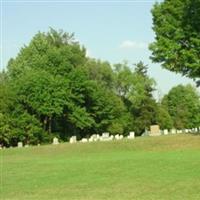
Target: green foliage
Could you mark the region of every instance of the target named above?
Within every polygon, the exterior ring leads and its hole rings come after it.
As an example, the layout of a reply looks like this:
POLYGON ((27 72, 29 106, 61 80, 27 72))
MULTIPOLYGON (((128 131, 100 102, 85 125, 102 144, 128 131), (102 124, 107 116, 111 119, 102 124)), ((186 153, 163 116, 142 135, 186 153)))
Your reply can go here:
POLYGON ((152 55, 151 57, 154 62, 160 62, 163 67, 171 71, 178 72, 184 75, 196 79, 198 82, 200 75, 200 58, 199 54, 200 50, 200 0, 166 0, 163 2, 155 4, 152 10, 153 20, 153 29, 156 35, 156 41, 149 46, 152 51, 152 55))
POLYGON ((173 120, 173 126, 180 129, 185 128, 190 128, 199 127, 200 125, 200 97, 198 93, 194 87, 190 85, 182 86, 184 85, 179 85, 177 86, 172 88, 167 95, 165 95, 162 101, 162 103, 167 109, 173 120))
POLYGON ((24 73, 28 69, 41 70, 49 71, 51 74, 64 76, 72 70, 77 67, 83 65, 86 61, 85 53, 85 49, 78 44, 74 39, 73 35, 70 35, 61 31, 58 32, 51 28, 50 31, 46 33, 42 33, 40 32, 35 35, 28 46, 24 46, 20 51, 18 55, 15 59, 11 59, 8 64, 9 74, 13 77, 17 77, 24 73))
POLYGON ((147 67, 141 61, 135 65, 134 71, 131 71, 127 64, 128 63, 119 64, 115 65, 116 81, 116 89, 117 93, 122 99, 127 108, 132 116, 131 124, 130 128, 134 130, 137 135, 141 135, 145 130, 149 128, 150 125, 156 122, 156 111, 157 107, 156 102, 153 97, 152 93, 154 90, 155 85, 155 81, 148 76, 147 71, 147 67))
MULTIPOLYGON (((190 94, 191 98, 187 98, 186 101, 191 103, 192 107, 186 109, 183 105, 179 107, 179 117, 175 116, 174 112, 169 103, 171 98, 165 97, 163 100, 163 105, 158 104, 152 95, 155 88, 155 82, 147 73, 148 67, 141 62, 136 64, 133 71, 127 62, 117 64, 112 67, 108 62, 87 58, 85 55, 85 48, 75 41, 73 34, 64 33, 63 31, 57 31, 51 29, 46 33, 38 33, 34 36, 29 45, 22 48, 16 58, 9 61, 7 71, 0 73, 0 143, 7 146, 16 145, 19 140, 26 144, 34 144, 48 142, 55 136, 59 137, 63 141, 68 140, 70 136, 75 135, 79 138, 86 137, 92 134, 96 133, 100 134, 107 131, 114 135, 119 134, 127 135, 129 131, 135 131, 137 135, 141 135, 152 124, 158 123, 162 128, 171 128, 173 119, 173 125, 177 127, 182 127, 185 122, 188 128, 199 124, 199 114, 192 117, 191 113, 198 112, 199 105, 196 104, 197 96, 190 94)), ((174 93, 175 98, 182 99, 181 95, 174 93)))
POLYGON ((157 117, 156 121, 157 119, 157 124, 159 125, 162 130, 167 129, 171 129, 173 126, 173 121, 170 115, 167 110, 168 109, 163 106, 164 105, 158 104, 157 107, 157 112, 156 117, 157 117))

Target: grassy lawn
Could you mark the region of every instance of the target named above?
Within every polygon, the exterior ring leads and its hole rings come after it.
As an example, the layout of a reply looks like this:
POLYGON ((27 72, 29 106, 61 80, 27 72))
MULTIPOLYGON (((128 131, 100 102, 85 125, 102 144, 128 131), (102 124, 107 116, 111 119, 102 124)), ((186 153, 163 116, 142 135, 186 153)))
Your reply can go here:
POLYGON ((127 140, 108 142, 101 142, 82 144, 83 143, 72 144, 64 143, 56 146, 48 145, 37 147, 5 149, 0 150, 1 158, 1 194, 0 199, 11 200, 58 200, 122 200, 200 200, 200 136, 186 135, 170 135, 172 136, 148 137, 141 137, 134 140, 127 140))

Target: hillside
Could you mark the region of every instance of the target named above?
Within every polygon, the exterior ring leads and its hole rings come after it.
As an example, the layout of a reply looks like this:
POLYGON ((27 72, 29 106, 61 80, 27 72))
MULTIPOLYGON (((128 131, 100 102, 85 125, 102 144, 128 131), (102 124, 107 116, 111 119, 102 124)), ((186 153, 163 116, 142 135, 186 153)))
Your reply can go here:
POLYGON ((1 199, 8 200, 45 200, 50 199, 57 200, 112 200, 131 200, 135 199, 142 200, 175 200, 199 199, 200 193, 200 136, 188 135, 170 135, 172 136, 148 137, 140 137, 133 140, 127 140, 107 142, 85 143, 87 144, 79 143, 73 144, 65 143, 57 145, 48 145, 37 147, 4 149, 0 150, 1 158, 1 181, 1 199))

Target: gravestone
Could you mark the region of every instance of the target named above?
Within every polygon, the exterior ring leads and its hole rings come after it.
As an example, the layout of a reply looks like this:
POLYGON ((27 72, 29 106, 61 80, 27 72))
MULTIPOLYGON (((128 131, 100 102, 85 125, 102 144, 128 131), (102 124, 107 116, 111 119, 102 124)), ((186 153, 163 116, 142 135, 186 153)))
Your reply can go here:
POLYGON ((178 135, 179 134, 183 133, 183 131, 181 130, 177 130, 178 135))
POLYGON ((93 136, 92 138, 91 136, 88 140, 89 142, 93 142, 94 140, 93 136))
POLYGON ((100 136, 100 141, 110 141, 110 137, 108 132, 104 133, 103 132, 101 138, 100 136))
POLYGON ((135 137, 135 132, 133 131, 131 132, 130 132, 127 138, 130 139, 134 139, 135 137))
POLYGON ((108 138, 109 137, 109 133, 107 131, 106 133, 102 133, 102 137, 104 138, 108 138))
POLYGON ((148 135, 153 136, 160 136, 161 134, 159 125, 151 125, 150 128, 150 134, 148 135))
POLYGON ((23 143, 22 142, 18 142, 17 144, 18 148, 19 148, 23 147, 23 143))
POLYGON ((184 129, 184 133, 188 133, 189 132, 188 129, 184 129))
POLYGON ((119 138, 120 140, 123 139, 123 135, 119 135, 119 138))
POLYGON ((77 140, 76 136, 72 136, 71 138, 70 136, 70 141, 68 142, 72 143, 76 143, 77 141, 77 140))
POLYGON ((113 140, 114 138, 114 136, 112 134, 110 137, 110 140, 113 140))
POLYGON ((81 142, 84 143, 88 142, 87 138, 83 138, 82 137, 81 142))
POLYGON ((113 137, 117 140, 121 139, 119 138, 119 134, 117 134, 113 137))
POLYGON ((96 134, 96 139, 97 141, 100 140, 100 135, 98 134, 96 134))
POLYGON ((54 137, 53 140, 53 144, 55 145, 59 144, 58 138, 56 137, 54 137))
POLYGON ((163 132, 164 135, 168 135, 168 129, 164 129, 163 132))
POLYGON ((27 144, 23 147, 27 147, 26 148, 30 146, 27 144))
POLYGON ((176 134, 176 129, 171 129, 171 134, 176 134))
POLYGON ((93 141, 98 141, 99 140, 99 136, 96 134, 94 134, 92 135, 93 141))

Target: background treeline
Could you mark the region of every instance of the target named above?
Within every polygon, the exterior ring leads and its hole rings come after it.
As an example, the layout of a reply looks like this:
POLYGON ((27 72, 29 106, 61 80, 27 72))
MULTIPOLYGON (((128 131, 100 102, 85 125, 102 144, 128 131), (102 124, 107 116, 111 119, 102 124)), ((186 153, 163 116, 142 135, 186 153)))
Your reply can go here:
POLYGON ((155 81, 147 75, 147 66, 141 62, 131 66, 124 62, 112 66, 107 62, 93 59, 86 57, 86 49, 76 42, 73 35, 60 31, 51 30, 46 33, 39 33, 34 36, 29 45, 22 48, 16 58, 9 61, 6 71, 0 72, 0 144, 7 146, 16 145, 19 140, 27 144, 34 144, 46 142, 50 142, 55 135, 64 141, 68 140, 70 136, 75 135, 79 138, 108 131, 112 134, 122 134, 126 135, 130 131, 135 131, 137 135, 141 135, 152 124, 159 124, 162 129, 169 129, 173 127, 178 129, 200 127, 200 97, 196 89, 190 85, 184 86, 180 85, 171 89, 171 91, 160 100, 156 101, 153 96, 155 88, 155 81))

